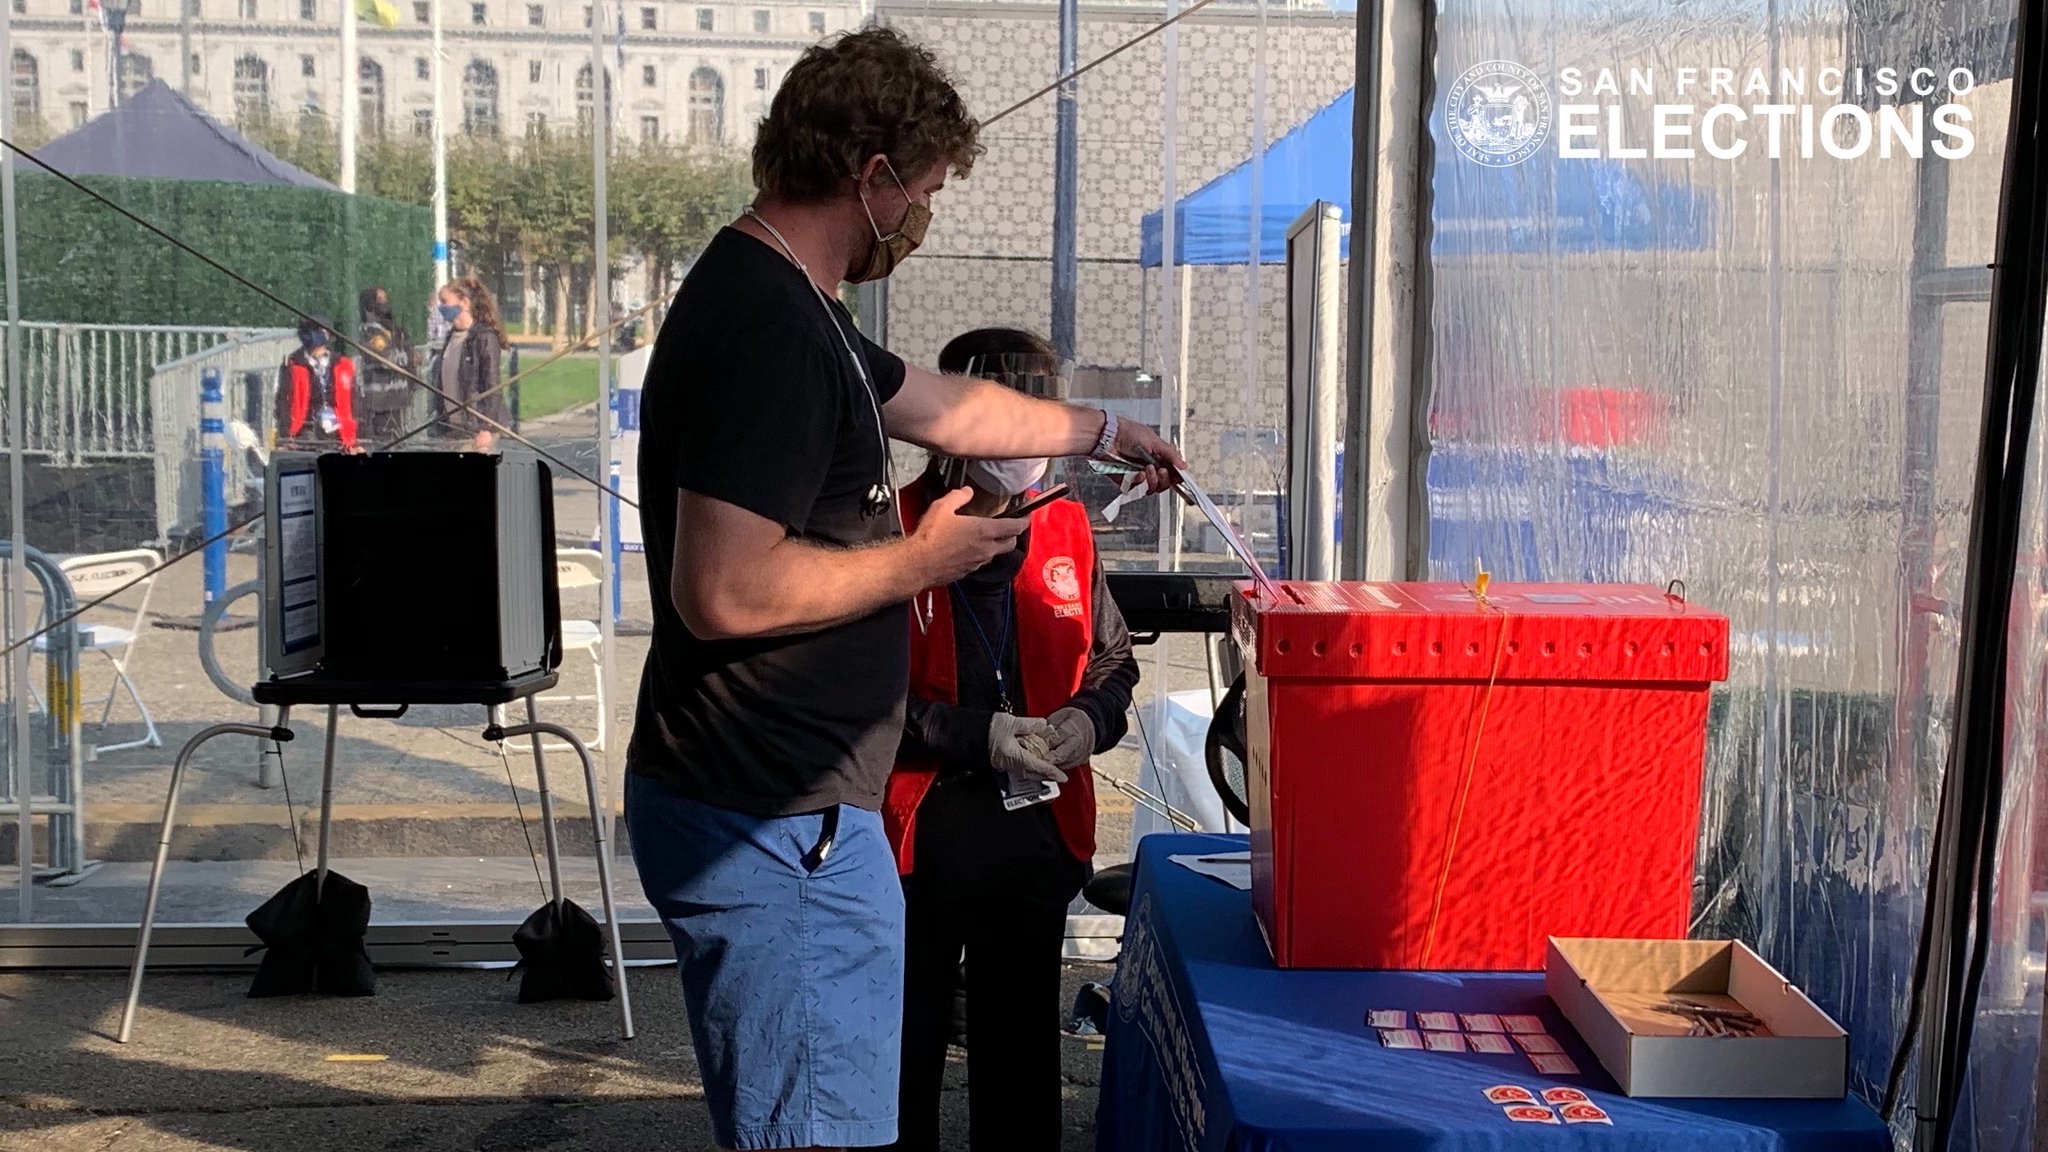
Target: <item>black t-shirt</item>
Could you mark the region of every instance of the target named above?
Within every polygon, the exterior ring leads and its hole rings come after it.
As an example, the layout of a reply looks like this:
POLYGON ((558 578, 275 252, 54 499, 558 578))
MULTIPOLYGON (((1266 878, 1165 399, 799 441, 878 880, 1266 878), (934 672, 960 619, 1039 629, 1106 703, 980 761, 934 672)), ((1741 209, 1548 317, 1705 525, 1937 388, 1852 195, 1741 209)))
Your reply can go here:
POLYGON ((865 517, 862 498, 884 477, 885 459, 876 412, 903 384, 904 363, 860 334, 836 300, 828 307, 778 249, 730 227, 717 235, 688 274, 656 341, 644 385, 639 461, 640 509, 654 608, 653 640, 643 677, 628 765, 704 802, 764 816, 813 811, 840 803, 878 809, 901 734, 908 679, 907 608, 900 604, 822 632, 760 640, 704 641, 690 633, 669 598, 678 492, 683 490, 724 501, 782 524, 792 536, 837 548, 863 545, 898 533, 895 511, 865 517), (876 400, 856 373, 848 345, 863 356, 876 400))

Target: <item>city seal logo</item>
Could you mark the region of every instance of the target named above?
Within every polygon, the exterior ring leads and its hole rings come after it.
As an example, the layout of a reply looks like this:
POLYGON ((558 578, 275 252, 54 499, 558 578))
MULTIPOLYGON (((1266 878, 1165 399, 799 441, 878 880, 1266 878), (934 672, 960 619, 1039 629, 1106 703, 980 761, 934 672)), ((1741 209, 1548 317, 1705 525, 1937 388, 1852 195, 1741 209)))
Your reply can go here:
POLYGON ((1047 587, 1056 597, 1069 602, 1078 602, 1081 597, 1081 587, 1075 560, 1066 556, 1056 556, 1045 562, 1042 571, 1042 577, 1047 587))
POLYGON ((1516 165, 1533 155, 1548 137, 1552 120, 1551 98, 1540 78, 1532 70, 1511 61, 1491 60, 1469 67, 1450 88, 1445 107, 1445 127, 1452 143, 1464 157, 1489 168, 1516 165))

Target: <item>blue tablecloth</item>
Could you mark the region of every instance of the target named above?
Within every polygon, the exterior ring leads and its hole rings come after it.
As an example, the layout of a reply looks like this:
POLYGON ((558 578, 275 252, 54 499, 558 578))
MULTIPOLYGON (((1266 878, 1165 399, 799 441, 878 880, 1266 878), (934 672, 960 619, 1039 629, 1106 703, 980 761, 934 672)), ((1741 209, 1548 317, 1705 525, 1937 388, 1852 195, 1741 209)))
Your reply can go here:
POLYGON ((1168 862, 1168 855, 1243 851, 1243 837, 1161 834, 1141 840, 1138 871, 1115 988, 1098 1108, 1098 1147, 1101 1152, 1402 1152, 1406 1150, 1709 1149, 1720 1152, 1890 1152, 1888 1133, 1869 1108, 1857 1101, 1632 1100, 1622 1095, 1545 995, 1541 974, 1282 971, 1275 968, 1251 913, 1249 894, 1168 862), (1363 1018, 1373 1008, 1539 1015, 1582 1070, 1579 1077, 1547 1078, 1534 1072, 1526 1057, 1384 1049, 1363 1018), (1557 1126, 1512 1123, 1482 1093, 1498 1084, 1582 1088, 1611 1115, 1614 1124, 1557 1126))

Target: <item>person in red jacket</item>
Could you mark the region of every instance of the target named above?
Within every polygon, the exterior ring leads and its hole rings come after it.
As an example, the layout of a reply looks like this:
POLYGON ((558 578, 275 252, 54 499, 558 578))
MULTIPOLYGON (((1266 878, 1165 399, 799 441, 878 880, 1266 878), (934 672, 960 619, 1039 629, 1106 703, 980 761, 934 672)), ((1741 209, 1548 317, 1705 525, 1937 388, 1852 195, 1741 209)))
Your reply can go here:
MULTIPOLYGON (((937 1152, 940 1088, 964 954, 972 1148, 1056 1149, 1061 1143, 1060 977, 1067 908, 1090 876, 1096 804, 1087 760, 1121 741, 1138 668, 1123 619, 1108 593, 1085 508, 1064 498, 1038 508, 1015 549, 949 586, 926 590, 912 603, 910 688, 905 733, 884 800, 883 821, 903 877, 906 905, 906 963, 897 1149, 937 1152), (1050 801, 1005 806, 1005 791, 1031 797, 1045 781, 1059 786, 1050 801)), ((975 493, 962 513, 1000 516, 1042 486, 1045 460, 957 461, 936 458, 922 477, 899 494, 908 530, 933 501, 962 479, 975 493)), ((1004 357, 1008 371, 983 373, 1030 392, 1061 376, 1029 362, 1058 363, 1049 345, 1029 332, 984 328, 958 337, 940 355, 940 370, 954 373, 1004 357)))
POLYGON ((274 430, 278 447, 295 451, 361 451, 354 409, 356 369, 353 359, 333 349, 331 327, 317 318, 303 320, 299 328, 300 348, 291 353, 280 369, 274 430))

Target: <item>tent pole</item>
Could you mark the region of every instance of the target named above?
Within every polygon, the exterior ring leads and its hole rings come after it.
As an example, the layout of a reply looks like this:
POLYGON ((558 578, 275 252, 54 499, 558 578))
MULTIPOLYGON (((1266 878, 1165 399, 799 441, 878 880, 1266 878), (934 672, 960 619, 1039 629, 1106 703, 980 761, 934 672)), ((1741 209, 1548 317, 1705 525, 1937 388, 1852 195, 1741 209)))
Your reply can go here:
MULTIPOLYGON (((1072 361, 1076 354, 1076 314, 1078 283, 1078 260, 1076 230, 1077 198, 1077 80, 1069 79, 1057 92, 1052 255, 1051 340, 1059 357, 1072 361)), ((1077 65, 1078 41, 1078 0, 1059 0, 1058 76, 1071 76, 1077 65)))
MULTIPOLYGON (((0 242, 4 257, 7 331, 5 344, 8 468, 12 548, 7 563, 8 624, 14 629, 33 628, 28 617, 24 477, 25 408, 21 356, 21 313, 14 156, 12 150, 0 149, 0 242)), ((12 796, 17 808, 18 923, 31 923, 34 873, 31 762, 31 717, 27 704, 30 646, 24 643, 11 652, 10 701, 14 732, 8 741, 12 796)), ((12 60, 11 5, 0 6, 0 59, 12 60)), ((0 137, 15 138, 14 101, 10 98, 0 102, 0 137)))
MULTIPOLYGON (((603 102, 592 114, 594 312, 589 326, 595 331, 610 323, 612 285, 609 262, 608 209, 608 156, 615 109, 605 62, 603 25, 594 0, 591 34, 593 100, 603 102)), ((615 634, 614 569, 618 562, 614 510, 617 497, 608 490, 599 492, 597 524, 603 578, 599 586, 600 610, 599 614, 601 665, 600 706, 608 709, 617 698, 613 679, 616 662, 615 634)), ((598 460, 612 459, 616 451, 614 420, 616 409, 613 355, 615 334, 606 333, 597 341, 598 395, 597 414, 598 460)), ((601 809, 592 814, 604 833, 603 853, 613 852, 612 807, 608 792, 601 809)), ((603 751, 607 789, 614 741, 607 740, 603 751)), ((609 716, 600 719, 600 733, 611 729, 609 716)), ((623 22, 622 8, 615 18, 623 22)), ((620 482, 615 472, 611 482, 620 482)))

